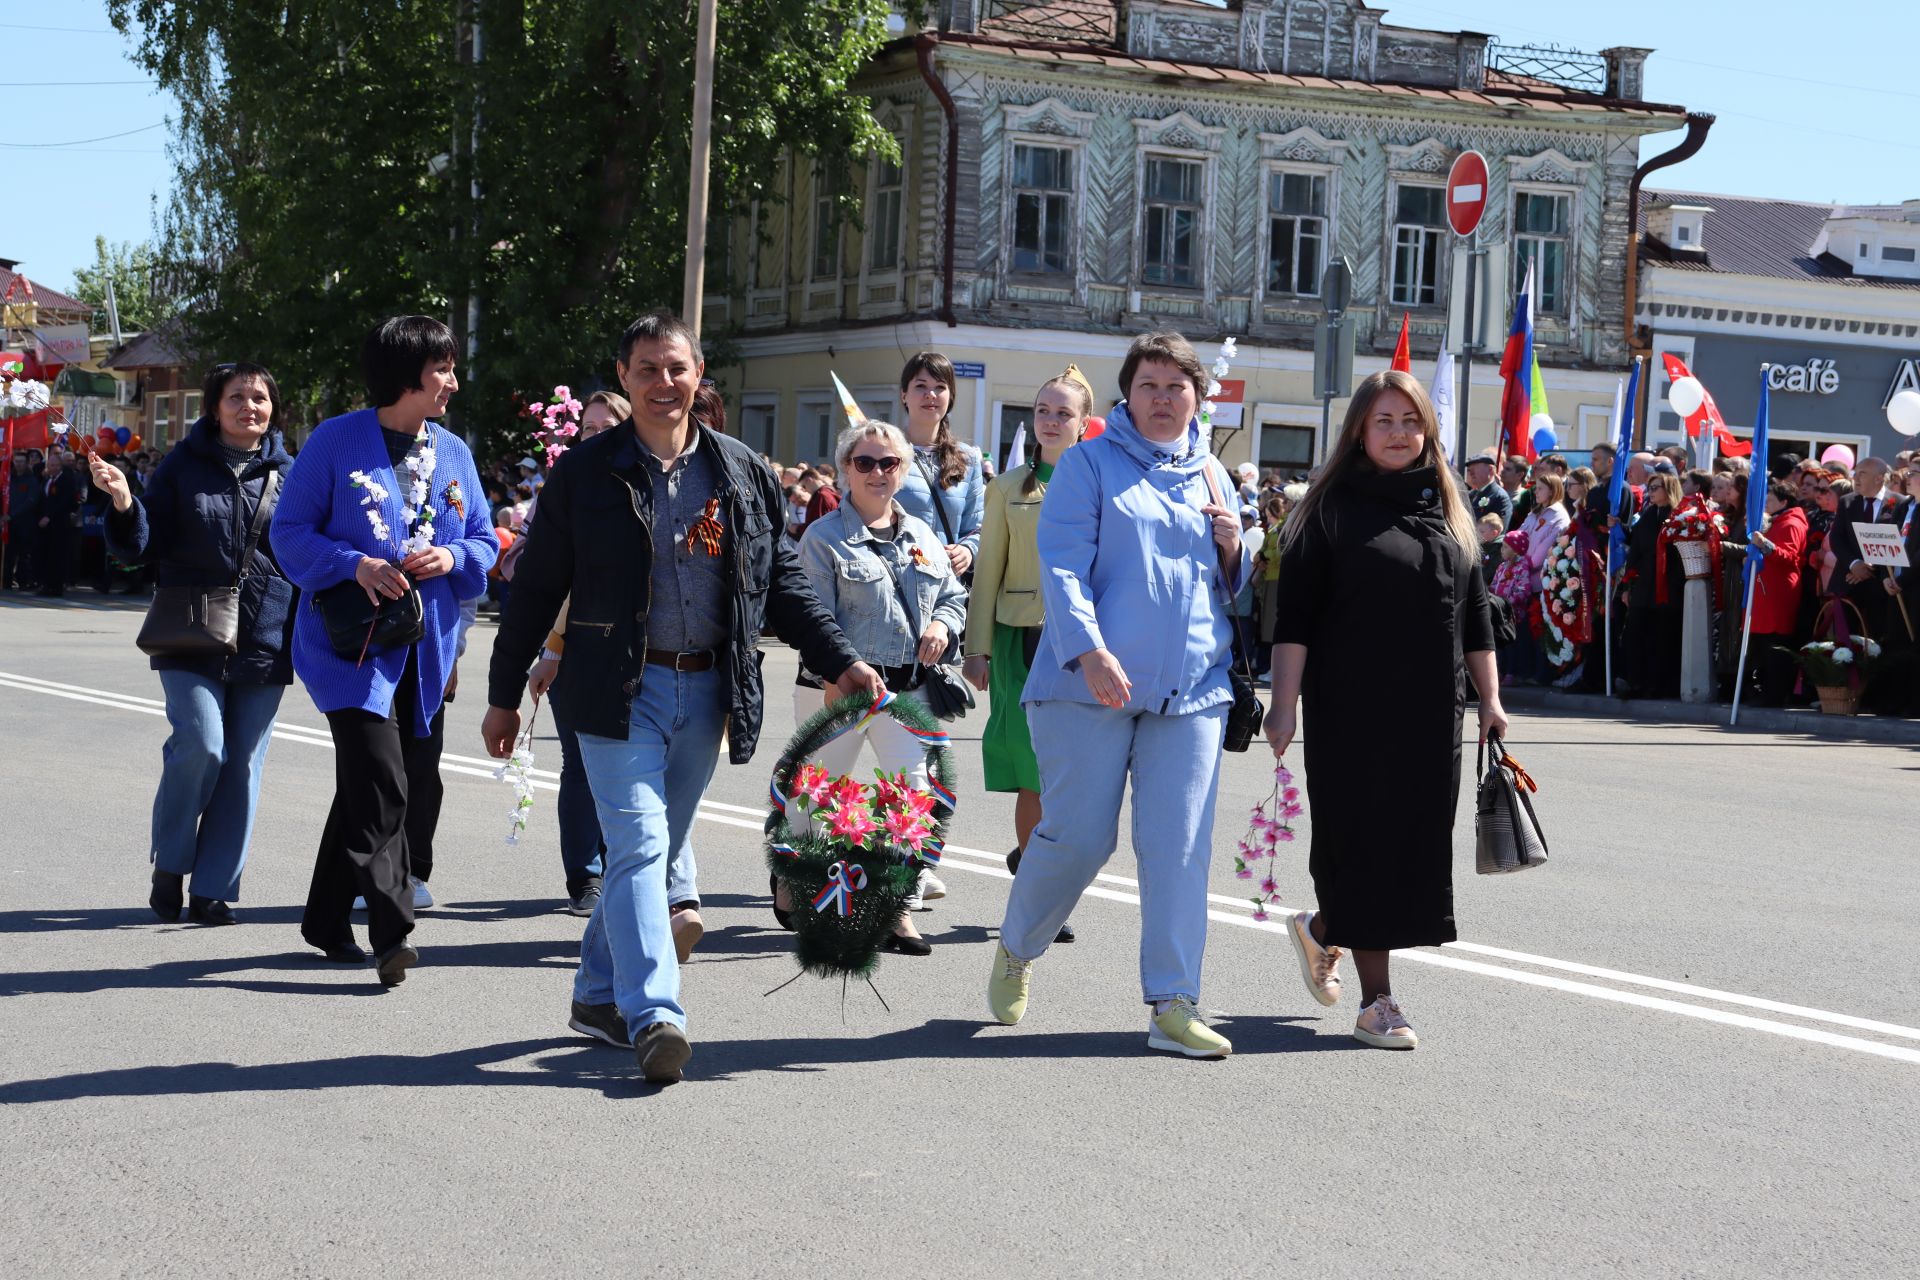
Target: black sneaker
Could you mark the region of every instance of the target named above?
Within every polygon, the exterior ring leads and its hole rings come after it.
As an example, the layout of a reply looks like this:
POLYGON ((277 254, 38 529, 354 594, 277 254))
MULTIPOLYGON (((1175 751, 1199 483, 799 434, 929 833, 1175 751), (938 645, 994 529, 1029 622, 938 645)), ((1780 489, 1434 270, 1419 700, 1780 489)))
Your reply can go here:
POLYGON ((669 1022, 657 1021, 646 1026, 634 1044, 636 1060, 646 1080, 651 1083, 672 1083, 682 1080, 682 1069, 691 1055, 691 1046, 683 1031, 669 1022))
POLYGON ((582 1034, 616 1047, 632 1048, 624 1017, 614 1003, 588 1004, 573 1000, 568 1027, 582 1034))
POLYGON ((566 910, 567 914, 579 917, 591 917, 601 901, 602 891, 599 885, 590 885, 577 894, 571 896, 566 910))
POLYGON ((1055 943, 1074 943, 1077 936, 1070 921, 1063 923, 1056 936, 1055 943))

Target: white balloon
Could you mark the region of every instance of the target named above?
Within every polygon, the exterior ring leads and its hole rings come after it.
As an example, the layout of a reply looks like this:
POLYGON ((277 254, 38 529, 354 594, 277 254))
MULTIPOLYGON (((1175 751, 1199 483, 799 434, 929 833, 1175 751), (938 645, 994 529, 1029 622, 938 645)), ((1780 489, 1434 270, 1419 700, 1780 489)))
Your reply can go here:
POLYGON ((1529 424, 1530 434, 1545 430, 1554 430, 1554 422, 1550 415, 1545 413, 1535 413, 1530 419, 1529 424))
POLYGON ((1909 436, 1920 435, 1920 391, 1904 390, 1893 396, 1886 408, 1887 419, 1892 427, 1901 434, 1909 436))
POLYGON ((1703 384, 1696 378, 1689 376, 1674 381, 1669 389, 1668 400, 1674 411, 1683 418, 1691 418, 1704 404, 1706 393, 1703 384))

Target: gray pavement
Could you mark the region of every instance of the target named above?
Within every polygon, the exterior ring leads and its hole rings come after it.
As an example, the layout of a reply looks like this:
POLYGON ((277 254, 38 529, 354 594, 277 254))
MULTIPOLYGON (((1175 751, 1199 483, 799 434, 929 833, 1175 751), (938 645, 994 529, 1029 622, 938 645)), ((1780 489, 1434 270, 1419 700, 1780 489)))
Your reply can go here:
MULTIPOLYGON (((710 933, 684 977, 695 1049, 686 1083, 660 1091, 639 1084, 626 1054, 571 1036, 563 1025, 580 922, 562 914, 551 791, 541 791, 526 842, 506 846, 509 788, 485 775, 477 733, 490 626, 477 630, 453 708, 433 910, 416 933, 424 964, 396 991, 311 958, 294 928, 333 779, 323 720, 296 686, 285 701, 237 929, 158 925, 145 907, 147 817, 164 729, 157 682, 131 644, 140 613, 81 593, 63 606, 0 597, 0 1154, 0 1276, 984 1275, 1265 1274, 1300 1266, 1328 1276, 1884 1276, 1913 1273, 1920 1031, 1913 826, 1920 756, 1910 748, 1527 713, 1510 744, 1539 781, 1553 865, 1515 878, 1473 877, 1467 797, 1455 837, 1462 946, 1407 954, 1394 984, 1423 1040, 1414 1054, 1370 1052, 1350 1040, 1352 1001, 1324 1011, 1305 996, 1284 937, 1251 921, 1223 856, 1203 1003, 1237 1049, 1224 1063, 1186 1062, 1147 1052, 1135 965, 1138 919, 1130 848, 1074 916, 1082 938, 1036 964, 1033 1009, 1018 1029, 986 1024, 983 988, 1008 881, 996 858, 1013 843, 1010 798, 980 792, 976 720, 958 728, 962 789, 948 897, 919 921, 936 946, 930 959, 887 958, 876 977, 891 1013, 865 991, 806 979, 767 997, 792 971, 788 938, 772 924, 756 831, 767 771, 791 728, 789 654, 770 652, 767 744, 753 766, 720 768, 697 837, 710 933)), ((1229 849, 1271 759, 1229 756, 1218 843, 1229 849)), ((1388 806, 1400 760, 1386 723, 1371 771, 1388 806)), ((1282 883, 1290 903, 1311 903, 1303 842, 1282 883)))

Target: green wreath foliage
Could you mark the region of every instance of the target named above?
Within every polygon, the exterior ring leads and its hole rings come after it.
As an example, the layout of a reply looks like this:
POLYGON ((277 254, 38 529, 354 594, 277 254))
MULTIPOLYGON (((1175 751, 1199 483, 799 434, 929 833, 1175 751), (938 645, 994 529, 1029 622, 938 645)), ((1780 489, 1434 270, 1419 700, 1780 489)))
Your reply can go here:
MULTIPOLYGON (((869 848, 858 853, 844 850, 819 833, 797 836, 786 814, 774 806, 765 822, 768 867, 775 880, 786 886, 792 899, 797 961, 804 971, 823 977, 838 975, 867 978, 878 965, 881 949, 911 895, 923 863, 912 851, 891 844, 878 832, 869 837, 869 848), (849 915, 841 917, 836 910, 815 911, 812 900, 828 885, 830 868, 836 861, 863 868, 867 877, 866 887, 851 894, 849 915), (792 858, 773 851, 782 844, 795 850, 792 858)), ((832 703, 800 725, 775 767, 771 785, 781 796, 790 796, 794 775, 829 739, 867 714, 872 699, 856 695, 832 703)), ((939 721, 913 699, 897 698, 885 711, 904 725, 926 732, 943 732, 939 721)), ((951 795, 956 774, 950 747, 928 745, 928 773, 951 795)), ((944 841, 953 809, 935 792, 933 839, 944 841)))

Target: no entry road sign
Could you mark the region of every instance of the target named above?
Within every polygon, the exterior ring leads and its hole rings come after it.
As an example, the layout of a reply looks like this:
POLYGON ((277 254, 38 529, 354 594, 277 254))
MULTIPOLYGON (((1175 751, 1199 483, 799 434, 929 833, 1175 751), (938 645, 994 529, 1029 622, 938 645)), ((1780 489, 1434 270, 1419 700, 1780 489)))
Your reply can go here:
POLYGON ((1489 173, 1486 160, 1479 152, 1470 150, 1458 156, 1452 165, 1446 185, 1447 216, 1454 231, 1462 237, 1472 236, 1483 216, 1487 204, 1489 173))

